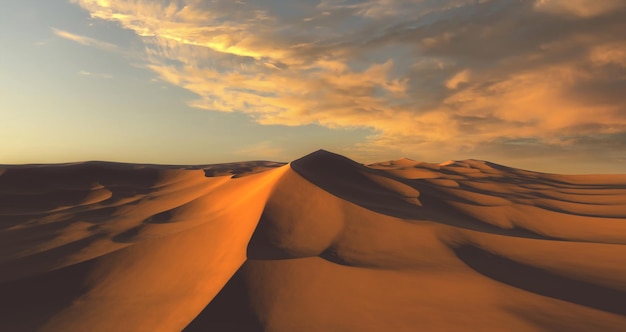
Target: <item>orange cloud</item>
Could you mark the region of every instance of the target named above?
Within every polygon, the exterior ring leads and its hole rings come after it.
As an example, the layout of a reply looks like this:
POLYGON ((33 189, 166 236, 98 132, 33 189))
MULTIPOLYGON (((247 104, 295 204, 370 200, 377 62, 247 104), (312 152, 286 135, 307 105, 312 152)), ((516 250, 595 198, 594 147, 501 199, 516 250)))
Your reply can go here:
POLYGON ((316 5, 302 1, 290 13, 275 6, 219 0, 212 1, 72 0, 96 18, 116 22, 142 36, 146 47, 145 65, 162 80, 189 90, 199 96, 190 106, 213 111, 246 113, 261 124, 301 125, 315 123, 331 128, 366 127, 375 131, 369 140, 355 147, 364 153, 392 147, 400 151, 422 151, 430 156, 466 151, 479 151, 486 146, 519 142, 567 147, 584 135, 615 135, 626 132, 626 112, 623 93, 626 61, 623 33, 626 29, 626 7, 621 0, 598 2, 589 0, 483 1, 455 0, 321 2, 316 5), (601 15, 607 16, 602 20, 594 20, 601 15))
POLYGON ((448 80, 445 82, 445 86, 449 89, 453 90, 458 88, 460 84, 466 83, 469 82, 470 76, 470 71, 466 69, 457 73, 448 80))
POLYGON ((621 0, 543 0, 535 0, 534 7, 536 10, 555 14, 573 15, 581 17, 591 17, 606 14, 619 9, 626 7, 626 4, 621 0))

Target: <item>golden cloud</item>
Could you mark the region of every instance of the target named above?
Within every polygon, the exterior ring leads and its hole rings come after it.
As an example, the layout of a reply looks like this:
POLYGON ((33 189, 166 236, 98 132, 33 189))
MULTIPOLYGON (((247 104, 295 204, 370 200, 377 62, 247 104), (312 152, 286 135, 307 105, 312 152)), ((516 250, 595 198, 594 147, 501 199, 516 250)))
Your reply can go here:
MULTIPOLYGON (((626 27, 626 9, 621 0, 598 2, 589 0, 483 1, 445 0, 402 1, 398 0, 347 2, 323 1, 316 5, 302 0, 292 14, 275 6, 219 0, 210 1, 72 0, 96 18, 113 21, 143 37, 146 48, 146 66, 162 80, 189 90, 199 96, 190 106, 213 111, 246 113, 262 124, 300 125, 314 123, 333 128, 368 127, 376 132, 365 145, 358 146, 365 151, 392 146, 401 149, 427 151, 431 153, 478 149, 487 143, 512 140, 531 140, 547 144, 568 145, 576 135, 626 133, 626 112, 623 93, 614 92, 625 86, 626 50, 622 37, 626 27), (593 18, 606 15, 604 21, 593 18)), ((86 44, 96 44, 86 39, 74 38, 86 44)))
POLYGON ((534 6, 536 10, 555 14, 572 15, 583 17, 591 17, 606 14, 617 10, 626 7, 626 4, 621 0, 536 0, 534 6))

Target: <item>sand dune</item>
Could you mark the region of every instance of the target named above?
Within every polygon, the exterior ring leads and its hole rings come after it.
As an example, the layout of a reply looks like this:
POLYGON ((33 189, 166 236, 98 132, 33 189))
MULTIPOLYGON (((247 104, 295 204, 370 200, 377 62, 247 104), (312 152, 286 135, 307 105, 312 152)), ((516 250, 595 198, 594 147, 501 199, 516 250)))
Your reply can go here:
POLYGON ((97 162, 50 165, 0 166, 0 331, 454 331, 626 331, 626 175, 560 175, 529 172, 475 159, 434 164, 405 159, 362 165, 341 156, 320 150, 290 163, 253 162, 195 166, 135 165, 97 162))

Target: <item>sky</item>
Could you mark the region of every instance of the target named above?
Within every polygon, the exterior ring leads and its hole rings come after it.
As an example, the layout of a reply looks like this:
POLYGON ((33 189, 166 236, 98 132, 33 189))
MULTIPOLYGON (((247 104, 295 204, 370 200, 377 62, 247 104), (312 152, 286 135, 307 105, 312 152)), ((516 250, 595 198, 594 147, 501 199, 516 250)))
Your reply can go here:
POLYGON ((626 0, 378 0, 2 0, 0 24, 0 164, 69 162, 92 160, 169 164, 201 164, 249 160, 289 161, 319 149, 327 149, 365 163, 405 157, 426 162, 439 162, 474 158, 531 170, 559 173, 626 173, 626 0))

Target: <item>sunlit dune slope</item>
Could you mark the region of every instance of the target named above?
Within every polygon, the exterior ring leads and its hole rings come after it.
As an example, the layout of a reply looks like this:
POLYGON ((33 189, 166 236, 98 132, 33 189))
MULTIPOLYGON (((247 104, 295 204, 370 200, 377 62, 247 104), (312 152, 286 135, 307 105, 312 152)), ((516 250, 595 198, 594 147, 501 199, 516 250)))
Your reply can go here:
POLYGON ((94 163, 50 166, 6 168, 0 176, 0 330, 101 331, 299 331, 626 331, 626 175, 553 175, 520 170, 478 160, 451 161, 436 165, 404 159, 367 165, 321 150, 286 165, 267 163, 183 167, 94 163))
MULTIPOLYGON (((163 167, 91 163, 74 165, 14 168, 6 170, 0 178, 0 216, 1 220, 0 243, 0 305, 0 331, 180 331, 203 309, 245 260, 245 249, 263 209, 267 196, 286 167, 238 178, 229 176, 205 177, 204 170, 182 170, 163 167)), ((233 174, 254 173, 256 166, 233 165, 233 174)))

